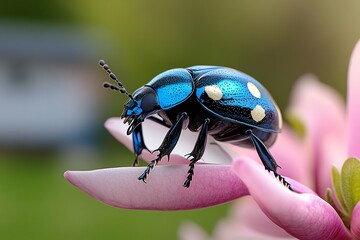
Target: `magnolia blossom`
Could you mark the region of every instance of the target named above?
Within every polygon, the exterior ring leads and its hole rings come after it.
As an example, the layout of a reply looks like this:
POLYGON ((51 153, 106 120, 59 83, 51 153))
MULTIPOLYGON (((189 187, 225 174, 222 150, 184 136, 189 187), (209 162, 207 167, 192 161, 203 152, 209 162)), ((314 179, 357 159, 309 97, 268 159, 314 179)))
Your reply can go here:
MULTIPOLYGON (((303 76, 296 85, 287 115, 301 123, 304 136, 300 138, 294 135, 289 138, 285 137, 292 130, 286 129, 279 139, 282 149, 278 149, 276 144, 274 151, 275 158, 288 157, 288 162, 282 162, 285 176, 293 176, 294 172, 289 172, 294 161, 300 161, 302 165, 299 170, 303 173, 297 175, 297 180, 314 189, 314 195, 300 194, 289 194, 281 189, 277 191, 270 184, 266 189, 262 184, 259 190, 260 173, 256 185, 250 182, 255 180, 249 177, 241 160, 234 163, 234 169, 248 187, 252 199, 242 199, 233 205, 230 217, 219 222, 214 231, 212 239, 247 239, 251 238, 262 239, 290 239, 294 237, 302 239, 360 239, 360 161, 351 159, 346 162, 349 171, 353 171, 354 176, 350 176, 349 172, 343 171, 342 181, 349 180, 352 187, 349 191, 353 193, 353 209, 347 213, 343 208, 349 208, 342 198, 347 197, 344 193, 337 194, 338 199, 332 203, 343 218, 348 221, 347 226, 341 224, 334 209, 319 197, 326 198, 327 189, 332 188, 332 173, 336 179, 335 169, 341 170, 346 159, 350 157, 360 158, 360 109, 358 105, 360 97, 360 41, 355 48, 351 59, 348 76, 348 90, 347 111, 341 97, 331 88, 321 83, 312 75, 303 76), (348 164, 355 161, 356 165, 348 164)), ((192 239, 191 236, 196 236, 196 239, 209 239, 203 231, 193 223, 186 223, 180 230, 180 236, 182 240, 192 239)), ((228 151, 233 151, 235 156, 238 149, 230 147, 228 151)), ((332 199, 337 197, 332 194, 332 199)))
MULTIPOLYGON (((360 42, 355 49, 350 65, 349 78, 348 109, 346 115, 343 104, 335 93, 315 80, 302 80, 296 88, 290 113, 302 122, 306 130, 306 140, 302 141, 295 133, 285 126, 277 141, 271 151, 281 167, 280 172, 290 183, 296 192, 291 192, 269 173, 265 171, 254 151, 241 149, 225 143, 217 143, 210 138, 202 162, 197 163, 191 187, 188 189, 181 186, 186 178, 189 163, 183 156, 191 150, 195 142, 196 134, 184 131, 168 162, 165 158, 153 169, 145 184, 136 178, 146 169, 142 167, 135 168, 129 167, 105 169, 89 171, 67 171, 64 175, 67 180, 96 199, 112 206, 131 209, 176 210, 201 208, 223 203, 249 194, 255 202, 243 203, 247 210, 239 213, 249 217, 229 222, 239 228, 223 227, 225 234, 240 228, 248 234, 278 237, 294 237, 302 239, 341 239, 360 238, 360 203, 355 204, 352 211, 350 226, 347 228, 334 207, 341 205, 341 199, 332 206, 323 199, 327 188, 331 186, 331 167, 333 163, 340 167, 347 157, 354 156, 360 159, 360 137, 355 133, 359 133, 360 108, 355 105, 360 99, 357 93, 360 89, 360 42)), ((167 129, 150 121, 144 121, 145 141, 150 149, 156 149, 162 141, 167 129)), ((111 118, 104 125, 116 139, 132 150, 131 138, 126 135, 126 127, 119 118, 111 118)), ((191 236, 182 233, 183 238, 194 239, 195 235, 200 239, 204 236, 200 230, 189 224, 186 232, 195 234, 191 236)), ((154 160, 156 156, 144 151, 143 158, 147 161, 154 160)))

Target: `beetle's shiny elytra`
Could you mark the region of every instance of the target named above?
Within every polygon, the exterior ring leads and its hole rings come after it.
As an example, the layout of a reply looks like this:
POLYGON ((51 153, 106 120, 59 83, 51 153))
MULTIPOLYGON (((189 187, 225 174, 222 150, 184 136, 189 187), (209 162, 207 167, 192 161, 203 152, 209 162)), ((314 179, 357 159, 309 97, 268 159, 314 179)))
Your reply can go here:
POLYGON ((133 166, 138 165, 138 158, 143 150, 147 149, 143 137, 141 124, 147 118, 167 127, 170 128, 159 148, 155 150, 159 152, 157 158, 152 161, 138 179, 145 181, 151 170, 164 156, 169 156, 176 145, 180 136, 185 119, 191 132, 199 132, 194 148, 187 156, 190 161, 188 175, 184 183, 184 187, 189 187, 194 174, 195 163, 201 158, 205 150, 207 136, 211 135, 217 141, 230 143, 238 146, 255 148, 266 170, 273 172, 285 186, 292 190, 290 185, 277 171, 278 166, 268 149, 275 141, 277 136, 281 129, 282 121, 281 114, 275 102, 269 93, 258 81, 246 74, 230 68, 215 66, 195 66, 187 68, 172 69, 159 74, 148 83, 138 89, 132 94, 128 93, 121 83, 111 71, 106 63, 101 59, 100 64, 117 84, 116 86, 105 82, 104 87, 121 92, 129 97, 128 101, 124 104, 124 110, 121 116, 129 126, 126 134, 132 134, 134 150, 136 156, 133 166), (159 116, 154 119, 154 115, 159 116))

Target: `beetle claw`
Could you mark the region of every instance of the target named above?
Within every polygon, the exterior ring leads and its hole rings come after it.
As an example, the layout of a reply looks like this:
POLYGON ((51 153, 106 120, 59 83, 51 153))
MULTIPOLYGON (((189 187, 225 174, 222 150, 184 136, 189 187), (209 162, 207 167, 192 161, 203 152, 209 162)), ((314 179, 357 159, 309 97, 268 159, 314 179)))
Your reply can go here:
POLYGON ((187 179, 186 179, 183 185, 184 187, 189 188, 190 186, 190 184, 191 180, 187 179))
POLYGON ((145 181, 147 176, 146 175, 144 172, 142 175, 138 177, 138 180, 142 180, 144 183, 148 183, 145 181))
POLYGON ((138 180, 142 180, 145 184, 146 183, 145 181, 150 172, 151 169, 157 164, 158 160, 159 159, 154 159, 156 160, 151 161, 145 170, 138 178, 138 180))

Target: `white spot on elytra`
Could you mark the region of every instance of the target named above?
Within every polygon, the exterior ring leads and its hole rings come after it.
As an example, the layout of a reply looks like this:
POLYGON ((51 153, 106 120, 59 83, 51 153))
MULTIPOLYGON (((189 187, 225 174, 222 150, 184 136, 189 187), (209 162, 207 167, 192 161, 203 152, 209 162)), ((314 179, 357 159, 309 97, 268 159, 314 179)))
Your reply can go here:
POLYGON ((205 91, 209 98, 210 98, 216 101, 221 99, 223 95, 223 94, 220 88, 216 85, 210 85, 205 87, 205 91))
POLYGON ((261 98, 261 94, 259 90, 252 82, 248 82, 247 85, 248 89, 253 96, 257 98, 261 98))
POLYGON ((265 116, 265 112, 264 108, 259 105, 255 105, 257 106, 252 110, 251 111, 251 116, 256 122, 260 122, 265 116))

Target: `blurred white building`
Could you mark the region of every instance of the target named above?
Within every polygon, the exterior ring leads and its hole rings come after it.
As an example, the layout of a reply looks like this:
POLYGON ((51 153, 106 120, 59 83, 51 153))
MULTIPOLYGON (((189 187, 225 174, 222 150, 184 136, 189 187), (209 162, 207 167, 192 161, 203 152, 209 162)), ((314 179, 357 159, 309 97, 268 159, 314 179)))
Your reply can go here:
POLYGON ((104 56, 104 44, 95 33, 84 29, 72 29, 53 26, 0 23, 0 147, 5 148, 9 147, 22 148, 37 148, 60 147, 73 144, 91 144, 96 138, 95 125, 99 124, 101 109, 101 96, 103 92, 101 85, 104 78, 104 73, 100 71, 97 62, 100 56, 104 56))

